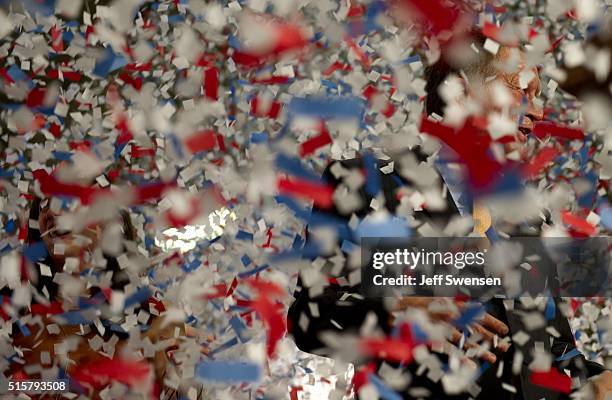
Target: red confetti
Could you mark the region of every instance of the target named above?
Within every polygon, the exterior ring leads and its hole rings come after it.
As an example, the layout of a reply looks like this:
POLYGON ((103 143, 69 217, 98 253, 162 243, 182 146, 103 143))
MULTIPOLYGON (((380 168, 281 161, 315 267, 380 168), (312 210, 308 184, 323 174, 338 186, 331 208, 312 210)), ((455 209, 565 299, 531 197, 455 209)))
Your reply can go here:
POLYGON ((276 23, 274 28, 276 32, 277 41, 274 47, 272 48, 271 53, 276 54, 280 54, 290 50, 301 48, 308 44, 308 40, 304 37, 302 29, 297 25, 282 23, 276 23))
POLYGON ((140 158, 147 157, 147 156, 151 157, 155 156, 155 149, 153 148, 144 148, 136 145, 132 145, 131 148, 131 157, 134 158, 140 158))
POLYGON ((251 83, 262 84, 284 84, 289 82, 292 78, 288 76, 271 76, 273 77, 263 78, 255 78, 251 79, 251 83))
POLYGON ((81 203, 86 205, 91 203, 95 195, 105 193, 109 193, 109 191, 105 189, 98 189, 88 186, 84 186, 73 184, 69 184, 58 181, 56 178, 48 174, 45 170, 40 169, 33 172, 33 176, 40 184, 40 188, 43 194, 47 196, 61 196, 76 197, 80 199, 81 203))
POLYGON ((323 76, 328 76, 330 75, 337 70, 343 71, 346 72, 352 71, 352 66, 349 64, 342 63, 338 61, 336 61, 326 69, 322 72, 323 76))
POLYGON ((451 8, 441 0, 403 0, 403 3, 408 6, 410 10, 413 10, 420 14, 424 23, 430 25, 434 34, 437 34, 443 31, 449 31, 453 29, 459 17, 459 13, 457 9, 451 8))
MULTIPOLYGON (((33 172, 34 178, 39 182, 41 191, 47 196, 66 196, 79 198, 82 204, 86 205, 91 204, 96 196, 101 195, 112 195, 108 189, 64 183, 59 181, 53 176, 48 174, 45 170, 40 169, 33 172)), ((141 204, 148 201, 160 198, 165 190, 175 187, 175 183, 168 183, 159 182, 151 184, 145 185, 136 188, 133 204, 141 204)))
POLYGON ((306 199, 313 200, 315 205, 325 209, 333 207, 333 199, 334 187, 328 185, 301 180, 293 180, 282 178, 277 181, 277 188, 281 193, 306 199))
POLYGON ((553 42, 551 46, 547 52, 552 52, 556 50, 559 46, 565 37, 564 36, 560 36, 554 41, 553 42))
POLYGON ((370 69, 370 63, 369 59, 367 55, 351 38, 347 36, 345 39, 346 42, 350 48, 355 54, 360 61, 366 69, 370 69))
POLYGON ((366 355, 380 359, 383 359, 395 362, 407 363, 411 362, 413 357, 412 352, 414 346, 414 342, 409 324, 402 324, 400 328, 400 334, 398 338, 391 338, 377 339, 371 338, 361 339, 361 349, 366 355))
POLYGON ((290 400, 299 400, 298 393, 301 391, 303 391, 303 387, 301 386, 291 386, 290 393, 290 400))
POLYGON ((424 115, 421 121, 420 131, 436 137, 449 146, 456 153, 467 168, 470 182, 474 188, 485 188, 495 181, 502 168, 501 164, 493 159, 490 154, 489 149, 491 142, 491 138, 486 131, 477 127, 478 122, 469 118, 461 129, 457 130, 441 123, 430 120, 424 115))
POLYGON ((247 281, 252 288, 257 292, 255 299, 251 302, 251 306, 266 325, 267 333, 267 353, 269 357, 274 355, 278 341, 284 336, 286 329, 286 324, 283 307, 281 303, 277 301, 286 296, 286 292, 279 286, 272 282, 251 279, 247 281))
POLYGON ((481 29, 481 33, 485 36, 499 43, 510 46, 516 46, 518 43, 518 39, 515 37, 505 37, 502 35, 502 31, 500 27, 493 23, 486 21, 481 29))
POLYGON ((8 73, 7 69, 3 68, 0 68, 0 75, 7 84, 13 84, 14 82, 14 81, 10 76, 8 73))
POLYGON ((523 168, 523 174, 528 178, 533 179, 550 163, 560 154, 559 150, 551 147, 547 147, 540 151, 536 157, 528 164, 523 168))
POLYGON ((148 72, 152 70, 152 64, 153 63, 149 62, 148 63, 140 64, 130 64, 126 65, 123 69, 126 71, 133 72, 148 72))
POLYGON ((205 71, 204 76, 204 92, 205 96, 211 99, 216 100, 218 99, 218 83, 219 73, 217 69, 213 67, 214 68, 209 68, 205 71))
POLYGON ((158 199, 162 196, 163 192, 176 186, 175 183, 156 182, 149 184, 140 186, 136 188, 136 193, 134 201, 134 204, 141 204, 149 201, 158 199))
POLYGON ((197 133, 188 138, 185 142, 186 147, 193 153, 197 153, 203 151, 208 151, 214 149, 216 142, 216 136, 214 131, 210 130, 206 130, 197 133))
POLYGON ((273 118, 277 118, 280 112, 281 108, 281 104, 276 101, 272 101, 267 112, 264 113, 260 106, 258 97, 254 97, 251 101, 251 113, 258 116, 265 117, 273 118))
POLYGON ((356 18, 361 17, 365 15, 367 11, 367 7, 366 6, 362 4, 356 5, 352 3, 348 3, 350 4, 349 12, 348 10, 347 18, 356 18))
POLYGON ((224 139, 223 135, 219 134, 217 134, 216 137, 219 148, 222 152, 227 152, 227 150, 224 139))
POLYGON ((54 51, 58 53, 63 51, 64 49, 62 37, 62 33, 61 29, 56 29, 58 28, 54 25, 51 29, 52 41, 52 47, 54 51))
POLYGON ((533 384, 544 387, 556 392, 566 393, 570 393, 571 389, 571 385, 572 381, 570 377, 565 374, 560 372, 554 368, 547 372, 532 372, 530 376, 530 380, 533 384))
POLYGON ((541 139, 550 136, 570 140, 580 140, 584 139, 584 132, 580 129, 563 126, 548 122, 541 123, 536 123, 536 124, 532 132, 535 136, 541 139))
POLYGON ((146 378, 150 375, 151 368, 146 362, 117 359, 103 359, 83 365, 79 365, 72 374, 72 378, 76 380, 81 384, 98 389, 102 388, 113 382, 118 382, 129 385, 136 385, 144 382, 146 378))
POLYGON ((190 201, 190 205, 191 209, 186 215, 180 215, 172 211, 172 209, 165 213, 166 219, 171 227, 181 228, 189 224, 192 220, 200 215, 200 204, 199 199, 193 197, 190 201))
POLYGON ((365 365, 356 370, 352 381, 353 387, 354 385, 355 392, 359 392, 360 388, 365 385, 369 382, 369 375, 376 373, 377 368, 376 363, 372 362, 365 365))
MULTIPOLYGON (((367 85, 363 92, 362 91, 363 96, 367 99, 370 106, 374 100, 380 93, 376 87, 372 85, 367 85)), ((395 106, 387 99, 387 103, 384 109, 380 112, 388 118, 392 116, 395 111, 395 106)), ((395 90, 392 90, 392 94, 393 92, 395 90)))
MULTIPOLYGON (((62 70, 61 73, 63 79, 70 81, 78 82, 81 78, 81 74, 79 72, 66 70, 66 71, 62 70)), ((48 71, 47 72, 46 76, 52 79, 59 79, 60 74, 60 70, 53 69, 48 71)))
POLYGON ((213 293, 209 293, 204 296, 207 300, 209 300, 217 298, 222 298, 226 297, 227 287, 228 286, 224 283, 213 285, 214 291, 213 293))
POLYGON ((255 53, 239 51, 238 50, 233 53, 232 58, 237 65, 250 69, 258 67, 268 62, 272 62, 277 59, 284 53, 305 47, 309 42, 304 35, 302 28, 296 25, 276 21, 271 22, 271 28, 275 31, 276 42, 264 53, 255 53))
POLYGON ((10 316, 6 313, 5 308, 10 306, 11 300, 9 296, 2 296, 2 299, 0 305, 0 318, 1 318, 5 321, 9 320, 10 316))
POLYGON ((46 315, 50 314, 54 315, 63 313, 64 311, 61 302, 52 302, 48 305, 36 303, 31 305, 31 314, 36 315, 46 315))
POLYGON ((61 135, 61 126, 58 124, 52 123, 49 128, 50 133, 56 138, 59 138, 61 135))
POLYGON ((500 31, 500 27, 499 27, 495 24, 488 21, 486 21, 483 26, 481 30, 482 34, 487 37, 493 40, 498 41, 499 41, 500 31))
POLYGON ((142 87, 143 81, 141 77, 136 78, 132 77, 129 73, 125 72, 119 74, 120 79, 132 86, 137 90, 140 91, 142 87))
POLYGON ((31 108, 37 107, 42 105, 45 98, 46 90, 43 88, 34 88, 28 95, 26 99, 26 105, 31 108))
POLYGON ((23 242, 27 239, 28 235, 28 222, 26 221, 24 221, 20 226, 18 234, 18 240, 22 242, 23 242))
POLYGON ((232 57, 233 61, 238 65, 249 69, 256 68, 265 63, 265 58, 255 55, 240 51, 235 51, 232 57))
POLYGON ((300 153, 301 157, 311 154, 320 148, 328 144, 332 143, 332 139, 324 123, 321 123, 321 130, 320 134, 316 136, 309 139, 300 145, 300 153))
POLYGON ((561 211, 561 218, 563 223, 569 226, 576 231, 585 235, 590 236, 594 235, 596 232, 596 227, 594 226, 584 219, 580 217, 575 215, 568 211, 561 211))
POLYGON ((132 134, 128 124, 127 118, 125 116, 121 116, 116 126, 120 133, 117 139, 117 143, 118 145, 122 145, 128 142, 133 139, 133 134, 132 134))
POLYGON ((149 302, 149 306, 156 310, 159 314, 160 314, 166 311, 166 308, 161 300, 157 299, 154 297, 150 297, 148 301, 149 302))

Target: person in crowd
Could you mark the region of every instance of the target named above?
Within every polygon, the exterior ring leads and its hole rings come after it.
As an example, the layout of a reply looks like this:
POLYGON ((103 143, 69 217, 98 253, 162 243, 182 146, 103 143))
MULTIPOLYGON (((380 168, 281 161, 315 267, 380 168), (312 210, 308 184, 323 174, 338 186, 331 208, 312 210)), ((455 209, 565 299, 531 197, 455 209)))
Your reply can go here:
MULTIPOLYGON (((552 368, 561 372, 568 369, 574 378, 590 383, 594 396, 600 400, 612 392, 612 373, 599 364, 587 360, 576 350, 572 332, 560 304, 553 318, 546 324, 558 333, 554 340, 526 327, 522 320, 519 301, 509 306, 500 299, 493 299, 484 304, 487 313, 462 330, 452 328, 447 338, 451 343, 482 348, 474 353, 482 363, 476 390, 471 386, 460 393, 447 393, 438 377, 431 379, 413 363, 403 366, 411 375, 410 385, 401 392, 402 398, 469 399, 557 399, 568 398, 566 394, 534 384, 530 379, 529 365, 533 358, 530 349, 542 338, 543 345, 552 356, 552 368), (527 332, 530 337, 529 343, 519 346, 510 339, 520 331, 527 332), (419 388, 425 389, 429 396, 423 395, 419 388), (524 358, 517 359, 519 351, 524 358)), ((425 107, 427 115, 448 124, 462 122, 461 110, 471 109, 474 116, 466 119, 475 126, 486 127, 486 117, 495 113, 503 115, 499 100, 500 87, 509 98, 504 111, 508 121, 519 121, 514 141, 505 143, 506 152, 519 151, 537 122, 543 119, 542 103, 538 98, 541 89, 538 69, 527 65, 524 51, 518 46, 501 46, 495 56, 483 48, 486 38, 479 33, 470 33, 464 42, 477 50, 443 53, 439 61, 428 68, 425 107), (457 83, 461 90, 454 93, 447 91, 449 83, 457 83)), ((389 336, 394 330, 394 316, 398 311, 419 309, 427 313, 431 319, 452 324, 465 305, 457 304, 448 309, 453 311, 440 313, 439 304, 444 299, 411 297, 398 298, 390 305, 382 299, 364 297, 360 292, 360 284, 350 285, 348 264, 341 272, 331 273, 334 253, 320 255, 328 259, 322 271, 330 272, 329 285, 299 278, 294 301, 289 310, 288 326, 299 349, 308 352, 325 352, 326 345, 321 339, 326 332, 358 333, 374 315, 380 329, 389 336)), ((390 213, 404 212, 397 195, 401 189, 428 189, 442 194, 445 186, 449 194, 445 207, 427 207, 411 213, 413 233, 425 225, 442 229, 457 215, 473 215, 475 231, 482 236, 495 235, 490 215, 484 217, 472 200, 460 190, 463 185, 438 164, 438 176, 424 183, 420 176, 407 177, 396 173, 379 173, 380 193, 371 193, 363 186, 356 191, 362 206, 346 211, 337 204, 331 209, 314 208, 314 212, 328 216, 330 221, 342 219, 348 222, 352 214, 362 219, 370 213, 373 200, 390 213)), ((335 187, 343 186, 350 193, 352 171, 364 168, 364 158, 332 162, 323 174, 323 179, 335 187)), ((410 155, 403 154, 403 160, 412 159, 415 168, 430 158, 426 144, 412 148, 410 155)), ((371 370, 371 360, 367 359, 355 367, 357 371, 371 370)), ((376 166, 379 170, 390 162, 378 160, 376 166)), ((312 229, 308 241, 315 241, 312 229)), ((381 367, 381 360, 375 360, 375 367, 381 367)), ((447 361, 445 355, 439 354, 440 360, 447 361)))
MULTIPOLYGON (((28 246, 43 246, 42 255, 26 269, 22 269, 20 286, 25 287, 32 293, 31 305, 27 308, 8 310, 14 318, 11 341, 14 353, 4 374, 6 378, 17 377, 39 378, 51 367, 61 367, 69 377, 79 373, 80 369, 105 361, 121 358, 139 360, 136 350, 141 349, 151 374, 144 380, 152 390, 161 390, 166 369, 171 362, 171 350, 176 347, 181 336, 186 334, 184 324, 164 322, 152 308, 163 310, 163 302, 152 293, 148 299, 116 308, 111 297, 125 291, 126 297, 138 290, 130 278, 131 271, 119 262, 121 255, 128 253, 127 248, 136 244, 137 236, 128 211, 121 211, 119 217, 103 222, 94 222, 76 230, 62 228, 61 217, 68 215, 76 215, 82 207, 77 200, 71 201, 61 197, 33 198, 28 218, 28 246), (78 204, 74 208, 68 204, 78 204)), ((97 398, 105 386, 90 385, 86 383, 75 389, 97 398)), ((3 295, 11 299, 15 289, 3 288, 3 295)))

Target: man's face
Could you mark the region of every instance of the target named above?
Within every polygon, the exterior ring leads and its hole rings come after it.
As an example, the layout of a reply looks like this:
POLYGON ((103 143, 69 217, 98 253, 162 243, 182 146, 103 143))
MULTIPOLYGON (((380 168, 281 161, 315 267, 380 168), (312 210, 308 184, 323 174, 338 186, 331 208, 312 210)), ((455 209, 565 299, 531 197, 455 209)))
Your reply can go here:
MULTIPOLYGON (((534 129, 535 122, 543 119, 543 110, 538 98, 541 90, 540 85, 539 71, 536 67, 526 68, 524 60, 524 53, 516 48, 501 47, 497 62, 500 66, 497 78, 491 82, 503 85, 510 97, 510 101, 507 110, 509 118, 517 122, 520 133, 518 138, 523 139, 534 129)), ((491 101, 489 101, 489 105, 484 107, 491 111, 491 101)), ((501 111, 499 106, 492 106, 497 111, 501 111)))

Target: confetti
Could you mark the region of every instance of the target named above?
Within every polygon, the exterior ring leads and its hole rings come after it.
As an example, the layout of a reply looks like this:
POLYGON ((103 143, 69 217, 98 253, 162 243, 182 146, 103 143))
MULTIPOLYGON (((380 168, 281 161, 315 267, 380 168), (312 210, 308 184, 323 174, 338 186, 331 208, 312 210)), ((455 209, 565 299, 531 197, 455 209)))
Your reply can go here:
POLYGON ((144 381, 150 373, 150 366, 146 363, 134 361, 117 359, 103 359, 96 362, 80 365, 78 369, 73 373, 73 378, 81 384, 91 386, 95 388, 104 386, 110 381, 116 381, 127 384, 135 385, 144 381))
POLYGON ((542 139, 549 135, 557 138, 561 138, 569 140, 579 140, 584 139, 584 133, 580 129, 565 127, 549 123, 536 123, 533 132, 535 136, 542 139))
POLYGON ((205 381, 210 381, 232 383, 237 383, 258 382, 261 376, 261 368, 256 364, 244 362, 214 361, 204 361, 196 365, 196 377, 205 381))
POLYGON ((283 194, 290 195, 312 200, 316 206, 323 208, 329 208, 333 206, 333 195, 334 191, 333 187, 327 185, 314 183, 308 181, 284 179, 280 178, 277 183, 278 190, 283 194))
POLYGON ((272 356, 275 352, 277 344, 284 334, 286 327, 286 323, 279 307, 273 300, 284 297, 284 290, 272 282, 266 282, 251 280, 248 282, 258 294, 253 303, 253 308, 266 324, 267 332, 267 352, 268 356, 272 356))
POLYGON ((561 373, 555 369, 551 369, 550 371, 546 372, 532 372, 529 378, 531 382, 535 384, 549 389, 556 392, 567 393, 571 392, 571 378, 565 374, 561 373))
MULTIPOLYGON (((420 309, 394 313, 393 327, 381 320, 354 327, 337 309, 354 301, 375 302, 356 293, 341 293, 336 305, 318 303, 312 298, 359 282, 359 240, 364 237, 402 237, 470 234, 473 200, 490 203, 492 225, 485 234, 493 243, 515 235, 595 237, 611 231, 610 205, 609 52, 604 46, 609 22, 604 1, 530 3, 417 1, 325 2, 297 4, 284 1, 221 2, 160 0, 99 2, 26 0, 17 5, 0 1, 0 84, 2 160, 0 167, 0 316, 7 322, 0 331, 10 342, 3 349, 5 376, 22 377, 53 371, 71 380, 71 396, 121 398, 143 393, 153 398, 340 398, 358 394, 364 398, 438 398, 463 389, 476 398, 482 382, 459 361, 477 354, 472 348, 453 348, 445 358, 436 356, 443 327, 420 309), (363 359, 349 366, 332 352, 329 359, 298 351, 287 334, 287 318, 314 339, 321 319, 342 331, 337 350, 363 359), (488 71, 482 89, 470 62, 474 56, 494 57, 499 71, 488 71), (438 60, 463 68, 440 82, 428 79, 438 60), (311 296, 295 321, 286 316, 295 294, 311 296), (429 96, 437 92, 444 104, 431 113, 429 96), (390 373, 379 361, 405 364, 390 373), (545 90, 530 96, 537 76, 545 90), (483 88, 492 95, 494 111, 488 108, 483 88), (448 220, 456 205, 463 213, 448 220), (431 382, 446 394, 430 392, 431 382), (477 41, 465 32, 479 32, 477 41)), ((534 339, 539 326, 547 337, 536 344, 537 365, 571 363, 584 357, 609 365, 608 336, 609 300, 593 299, 523 303, 538 308, 520 315, 524 326, 504 339, 517 347, 534 339), (548 353, 541 344, 566 335, 555 323, 568 312, 577 347, 548 353)), ((494 367, 495 387, 521 394, 523 389, 505 378, 532 355, 515 351, 515 359, 502 359, 500 368, 483 363, 478 373, 494 367)), ((530 371, 532 383, 565 392, 570 382, 561 372, 530 371)), ((468 330, 489 305, 470 304, 449 322, 468 330)), ((531 260, 520 271, 534 273, 531 260)))

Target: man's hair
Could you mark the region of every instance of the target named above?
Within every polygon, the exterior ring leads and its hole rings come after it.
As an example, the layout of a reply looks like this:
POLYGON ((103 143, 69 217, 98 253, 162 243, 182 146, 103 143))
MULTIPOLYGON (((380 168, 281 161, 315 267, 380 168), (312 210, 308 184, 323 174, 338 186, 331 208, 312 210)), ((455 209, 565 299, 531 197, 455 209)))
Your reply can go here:
MULTIPOLYGON (((438 115, 443 116, 446 104, 440 95, 438 89, 441 84, 446 80, 449 75, 453 74, 460 75, 462 71, 467 77, 472 78, 479 77, 482 79, 496 74, 497 70, 494 62, 499 54, 499 50, 496 56, 484 49, 484 45, 486 38, 480 31, 471 31, 463 40, 477 50, 467 50, 473 53, 466 57, 457 57, 457 54, 442 54, 437 62, 427 67, 425 73, 427 82, 425 88, 426 92, 425 109, 428 115, 434 113, 438 115)), ((465 45, 461 48, 465 49, 465 45)))

